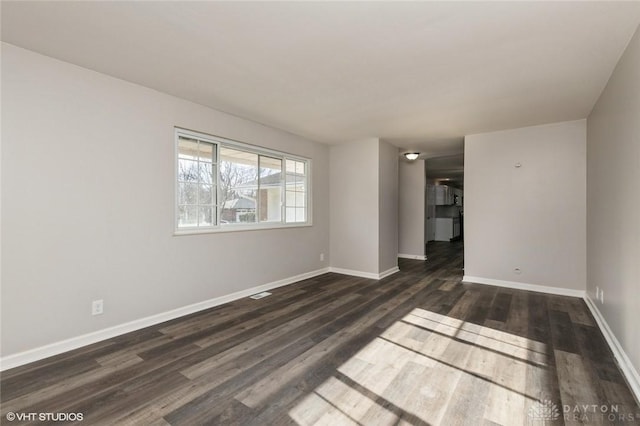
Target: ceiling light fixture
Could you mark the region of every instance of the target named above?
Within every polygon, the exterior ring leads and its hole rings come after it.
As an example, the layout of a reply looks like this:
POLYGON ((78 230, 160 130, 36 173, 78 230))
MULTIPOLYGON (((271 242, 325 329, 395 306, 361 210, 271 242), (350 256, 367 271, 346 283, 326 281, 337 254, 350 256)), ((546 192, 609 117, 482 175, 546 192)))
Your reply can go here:
POLYGON ((419 155, 419 153, 405 153, 404 155, 408 160, 412 161, 417 159, 419 155))

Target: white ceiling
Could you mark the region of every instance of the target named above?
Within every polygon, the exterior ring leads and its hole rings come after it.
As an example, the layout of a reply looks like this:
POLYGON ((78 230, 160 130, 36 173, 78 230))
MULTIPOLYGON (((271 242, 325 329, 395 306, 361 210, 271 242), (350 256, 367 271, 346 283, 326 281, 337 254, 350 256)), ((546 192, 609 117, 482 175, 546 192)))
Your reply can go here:
POLYGON ((332 144, 369 137, 381 137, 405 149, 443 155, 461 150, 462 135, 587 117, 640 20, 640 2, 185 2, 2 2, 2 37, 3 41, 319 141, 332 144))

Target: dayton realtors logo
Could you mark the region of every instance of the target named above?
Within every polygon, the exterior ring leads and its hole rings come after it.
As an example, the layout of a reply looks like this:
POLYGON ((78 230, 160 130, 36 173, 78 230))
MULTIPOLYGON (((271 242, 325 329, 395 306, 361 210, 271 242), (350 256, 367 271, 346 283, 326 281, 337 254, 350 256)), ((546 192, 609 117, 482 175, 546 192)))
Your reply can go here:
POLYGON ((560 412, 556 404, 549 400, 544 400, 542 401, 538 401, 529 408, 528 412, 528 416, 533 420, 548 421, 552 421, 560 419, 560 412))
POLYGON ((544 424, 548 422, 559 420, 562 415, 562 420, 571 422, 586 423, 594 422, 599 424, 603 422, 612 422, 619 423, 640 421, 640 413, 626 413, 620 412, 620 407, 616 404, 611 405, 603 404, 569 404, 559 405, 550 400, 545 399, 537 402, 530 407, 527 414, 532 421, 540 421, 544 424))

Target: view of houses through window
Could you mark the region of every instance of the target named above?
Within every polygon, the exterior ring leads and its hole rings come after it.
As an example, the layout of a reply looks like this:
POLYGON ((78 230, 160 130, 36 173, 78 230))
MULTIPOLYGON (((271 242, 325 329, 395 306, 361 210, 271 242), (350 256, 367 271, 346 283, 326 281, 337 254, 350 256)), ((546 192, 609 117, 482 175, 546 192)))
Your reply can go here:
POLYGON ((274 152, 266 152, 229 141, 192 137, 177 132, 178 153, 177 200, 177 229, 219 228, 236 224, 247 225, 256 224, 307 223, 308 171, 308 160, 290 158, 285 154, 274 152))
POLYGON ((306 222, 306 175, 307 175, 305 162, 292 160, 286 160, 286 218, 287 222, 306 222))
POLYGON ((178 168, 177 172, 178 212, 180 226, 187 227, 210 227, 216 223, 217 205, 217 196, 215 184, 215 173, 216 145, 208 142, 179 135, 178 150, 178 168))
POLYGON ((223 146, 220 150, 220 173, 221 219, 222 223, 280 222, 282 209, 282 159, 229 148, 223 146))

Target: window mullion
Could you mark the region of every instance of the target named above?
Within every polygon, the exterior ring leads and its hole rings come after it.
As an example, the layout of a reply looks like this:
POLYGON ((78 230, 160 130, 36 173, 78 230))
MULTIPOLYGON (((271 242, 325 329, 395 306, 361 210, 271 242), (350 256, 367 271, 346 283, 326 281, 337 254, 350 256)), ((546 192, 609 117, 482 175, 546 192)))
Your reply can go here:
POLYGON ((281 218, 281 223, 286 224, 286 207, 285 209, 286 203, 286 158, 282 156, 281 162, 282 160, 281 167, 281 179, 280 183, 281 187, 280 212, 281 218))
POLYGON ((257 183, 257 187, 255 196, 256 210, 256 218, 255 222, 260 224, 261 220, 261 199, 260 195, 261 177, 261 167, 262 155, 257 154, 258 159, 257 162, 257 177, 256 181, 257 183))
POLYGON ((216 163, 215 179, 216 195, 215 205, 216 211, 216 220, 214 226, 219 227, 221 226, 221 207, 220 202, 221 198, 220 187, 220 162, 221 164, 220 155, 220 143, 215 143, 216 158, 217 162, 216 163))

